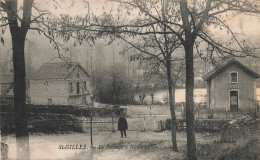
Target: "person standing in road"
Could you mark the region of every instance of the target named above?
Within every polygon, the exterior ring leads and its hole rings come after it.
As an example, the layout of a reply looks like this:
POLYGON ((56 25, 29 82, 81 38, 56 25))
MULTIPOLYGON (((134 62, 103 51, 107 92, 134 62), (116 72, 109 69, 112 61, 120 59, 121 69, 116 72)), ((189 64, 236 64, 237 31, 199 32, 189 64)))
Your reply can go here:
POLYGON ((126 118, 123 116, 124 117, 120 117, 118 121, 118 130, 120 130, 121 134, 121 138, 123 138, 123 132, 126 139, 126 131, 128 128, 128 126, 126 118))

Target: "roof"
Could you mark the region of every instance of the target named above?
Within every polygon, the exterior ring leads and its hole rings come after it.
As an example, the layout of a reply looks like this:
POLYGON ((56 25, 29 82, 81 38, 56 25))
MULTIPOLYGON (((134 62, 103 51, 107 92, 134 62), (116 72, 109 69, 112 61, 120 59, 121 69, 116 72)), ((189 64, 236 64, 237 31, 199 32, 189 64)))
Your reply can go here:
POLYGON ((6 83, 4 84, 8 84, 13 83, 14 79, 14 78, 13 74, 7 73, 0 73, 0 83, 2 84, 6 83))
POLYGON ((35 72, 31 78, 32 79, 64 79, 77 67, 78 67, 83 70, 88 77, 89 75, 83 67, 78 63, 69 63, 69 64, 64 62, 60 62, 58 63, 44 63, 37 72, 35 72))
POLYGON ((249 68, 237 60, 233 58, 232 58, 230 59, 229 59, 224 62, 219 66, 215 68, 209 72, 205 75, 203 77, 204 80, 207 81, 213 78, 214 76, 223 71, 228 67, 231 65, 235 64, 236 65, 246 72, 247 73, 251 75, 256 78, 259 78, 260 76, 260 75, 249 68))

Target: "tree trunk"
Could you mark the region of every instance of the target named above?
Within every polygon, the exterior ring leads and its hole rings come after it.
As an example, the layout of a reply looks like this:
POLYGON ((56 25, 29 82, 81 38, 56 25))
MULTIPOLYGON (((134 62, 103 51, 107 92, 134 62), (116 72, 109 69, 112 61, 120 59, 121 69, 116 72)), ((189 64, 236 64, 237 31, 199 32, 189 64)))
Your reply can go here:
POLYGON ((17 148, 17 155, 19 159, 24 160, 29 160, 30 158, 29 141, 29 137, 27 129, 27 125, 26 106, 26 93, 25 72, 25 65, 24 54, 25 36, 21 35, 21 33, 17 32, 14 34, 12 34, 13 58, 14 80, 14 103, 15 125, 16 138, 17 148))
POLYGON ((194 77, 193 58, 193 45, 194 43, 190 42, 192 43, 187 43, 189 44, 185 46, 186 74, 186 90, 185 94, 186 106, 186 115, 187 135, 187 149, 188 159, 191 160, 195 160, 197 159, 196 154, 196 141, 194 131, 194 101, 193 97, 194 89, 194 77))
POLYGON ((29 141, 29 137, 27 129, 26 103, 26 98, 25 67, 24 50, 25 44, 25 40, 31 21, 31 13, 33 0, 23 0, 23 10, 22 19, 18 21, 20 21, 20 26, 19 26, 17 17, 18 11, 17 9, 18 5, 18 0, 6 0, 6 3, 2 7, 7 14, 8 22, 11 35, 12 39, 13 59, 14 79, 14 110, 15 122, 16 141, 17 155, 17 159, 25 160, 29 160, 30 158, 29 141))
POLYGON ((115 99, 116 104, 119 104, 119 92, 116 91, 115 95, 116 101, 115 99))
POLYGON ((153 106, 154 104, 154 94, 152 92, 151 96, 151 100, 152 98, 151 103, 153 106))
POLYGON ((92 104, 91 112, 90 119, 90 138, 91 144, 91 148, 93 148, 93 102, 92 104))
POLYGON ((171 115, 171 121, 172 137, 173 151, 178 151, 177 145, 176 132, 176 118, 174 105, 175 103, 175 88, 172 84, 171 73, 171 63, 169 60, 167 63, 167 78, 168 82, 169 96, 170 107, 171 115))
POLYGON ((117 103, 116 100, 116 83, 114 79, 114 76, 112 80, 113 94, 113 102, 111 103, 116 104, 117 103))

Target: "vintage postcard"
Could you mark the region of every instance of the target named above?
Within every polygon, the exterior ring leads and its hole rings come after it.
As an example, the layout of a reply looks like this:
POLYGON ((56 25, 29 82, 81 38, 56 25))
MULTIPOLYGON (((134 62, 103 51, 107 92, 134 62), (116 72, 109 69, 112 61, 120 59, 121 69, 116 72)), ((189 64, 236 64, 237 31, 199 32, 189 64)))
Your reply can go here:
POLYGON ((260 0, 86 0, 0 0, 0 100, 1 132, 1 160, 159 160, 210 160, 260 160, 259 134, 260 66, 260 0))

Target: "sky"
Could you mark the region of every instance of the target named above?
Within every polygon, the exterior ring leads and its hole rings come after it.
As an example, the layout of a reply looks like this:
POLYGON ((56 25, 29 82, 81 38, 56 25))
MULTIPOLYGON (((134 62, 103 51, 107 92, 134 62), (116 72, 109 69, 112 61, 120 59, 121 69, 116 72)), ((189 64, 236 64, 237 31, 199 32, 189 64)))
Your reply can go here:
MULTIPOLYGON (((100 38, 93 47, 86 44, 80 46, 74 47, 72 43, 68 45, 73 56, 72 57, 73 61, 78 61, 83 64, 89 63, 90 57, 99 61, 102 60, 102 64, 109 64, 113 62, 113 60, 122 62, 125 58, 118 54, 121 49, 122 51, 123 45, 120 43, 112 43, 111 45, 107 45, 105 41, 100 38), (102 57, 102 59, 99 58, 102 57)), ((39 36, 37 32, 29 32, 27 37, 26 50, 27 59, 29 55, 32 64, 35 69, 39 68, 42 63, 52 62, 55 57, 57 57, 57 52, 49 42, 49 40, 42 36, 39 36)), ((238 16, 228 21, 229 24, 235 31, 244 33, 248 37, 253 41, 260 42, 260 17, 244 16, 238 16)), ((61 14, 69 14, 70 16, 83 15, 87 14, 88 10, 87 10, 86 6, 79 2, 79 0, 74 0, 73 6, 71 8, 69 3, 67 1, 59 3, 57 9, 55 9, 54 5, 50 5, 50 0, 45 1, 43 0, 34 0, 41 8, 50 10, 54 14, 58 16, 61 14)), ((115 11, 117 4, 102 0, 90 0, 90 5, 91 11, 97 15, 101 15, 104 11, 108 12, 112 7, 115 11)), ((1 56, 0 63, 8 63, 11 59, 11 43, 10 34, 8 30, 7 30, 4 36, 5 40, 5 44, 0 46, 0 54, 1 56)), ((215 30, 211 32, 221 38, 226 36, 225 32, 219 30, 215 30)))

